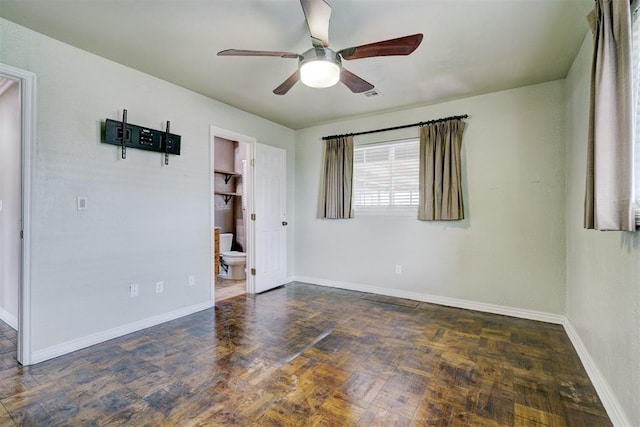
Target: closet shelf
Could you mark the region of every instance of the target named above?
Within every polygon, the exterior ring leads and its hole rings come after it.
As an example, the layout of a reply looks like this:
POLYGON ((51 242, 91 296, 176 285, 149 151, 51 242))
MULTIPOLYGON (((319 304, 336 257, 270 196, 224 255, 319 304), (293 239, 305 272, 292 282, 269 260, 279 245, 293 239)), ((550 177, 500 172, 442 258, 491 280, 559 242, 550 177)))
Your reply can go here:
POLYGON ((235 177, 239 177, 242 175, 240 174, 232 171, 228 171, 219 169, 214 169, 214 173, 224 175, 225 183, 226 184, 228 183, 230 179, 235 177))
POLYGON ((223 196, 226 205, 228 203, 232 197, 237 196, 241 196, 241 194, 239 193, 229 192, 215 191, 214 194, 217 195, 223 196))

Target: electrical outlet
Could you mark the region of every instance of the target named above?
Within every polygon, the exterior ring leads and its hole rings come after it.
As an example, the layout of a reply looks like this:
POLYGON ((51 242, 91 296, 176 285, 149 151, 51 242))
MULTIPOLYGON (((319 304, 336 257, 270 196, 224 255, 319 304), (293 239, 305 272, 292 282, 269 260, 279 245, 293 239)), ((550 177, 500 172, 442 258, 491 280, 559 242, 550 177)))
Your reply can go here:
POLYGON ((78 196, 77 199, 77 210, 86 210, 88 209, 87 202, 87 197, 83 196, 78 196))
POLYGON ((195 276, 191 275, 188 278, 188 286, 194 286, 195 284, 195 276))
POLYGON ((137 284, 131 284, 129 287, 129 291, 130 297, 138 297, 139 295, 139 285, 137 284))
POLYGON ((401 275, 402 273, 402 266, 398 264, 396 264, 395 267, 395 272, 397 275, 401 275))
POLYGON ((156 293, 162 293, 163 291, 163 281, 160 281, 156 282, 156 293))

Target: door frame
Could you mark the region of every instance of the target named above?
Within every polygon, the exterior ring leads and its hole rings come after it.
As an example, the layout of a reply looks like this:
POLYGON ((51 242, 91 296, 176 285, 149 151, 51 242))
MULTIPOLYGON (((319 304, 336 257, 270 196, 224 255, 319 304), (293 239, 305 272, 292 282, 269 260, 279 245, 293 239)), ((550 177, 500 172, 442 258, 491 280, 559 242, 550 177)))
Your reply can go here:
POLYGON ((31 204, 32 198, 32 166, 35 162, 33 157, 36 133, 36 74, 0 62, 0 75, 18 82, 20 90, 21 110, 21 156, 22 160, 21 181, 21 197, 22 211, 21 215, 22 233, 20 260, 20 268, 18 316, 17 351, 17 361, 23 365, 32 365, 31 332, 31 260, 32 238, 31 228, 32 218, 31 204))
MULTIPOLYGON (((214 184, 215 180, 214 167, 214 146, 216 137, 248 144, 249 161, 251 166, 247 168, 248 175, 247 182, 243 182, 244 188, 248 195, 247 200, 247 212, 250 216, 254 211, 254 168, 252 167, 255 157, 255 145, 258 139, 212 125, 210 127, 210 142, 209 146, 210 152, 209 168, 210 180, 209 191, 210 227, 209 225, 211 272, 209 277, 214 278, 215 274, 215 268, 213 260, 214 250, 213 230, 215 225, 214 192, 214 184)), ((255 222, 246 217, 247 223, 247 236, 248 248, 246 248, 247 258, 246 290, 248 294, 255 294, 255 287, 254 276, 250 274, 251 269, 255 266, 255 222)), ((212 305, 215 304, 215 280, 212 280, 210 297, 212 305)))

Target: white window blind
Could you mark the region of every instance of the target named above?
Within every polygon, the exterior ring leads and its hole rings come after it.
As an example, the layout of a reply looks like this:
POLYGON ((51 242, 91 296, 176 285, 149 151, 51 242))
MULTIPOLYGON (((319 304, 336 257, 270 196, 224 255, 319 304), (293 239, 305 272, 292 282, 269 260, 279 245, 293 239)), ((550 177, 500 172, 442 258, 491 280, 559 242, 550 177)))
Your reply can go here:
POLYGON ((417 212, 419 187, 418 183, 419 175, 419 139, 411 139, 384 143, 355 146, 354 151, 354 207, 357 213, 387 214, 391 213, 408 214, 417 212))
POLYGON ((633 90, 635 113, 634 155, 635 196, 636 204, 636 226, 640 228, 640 14, 639 12, 640 2, 636 0, 632 5, 632 45, 633 81, 633 90))

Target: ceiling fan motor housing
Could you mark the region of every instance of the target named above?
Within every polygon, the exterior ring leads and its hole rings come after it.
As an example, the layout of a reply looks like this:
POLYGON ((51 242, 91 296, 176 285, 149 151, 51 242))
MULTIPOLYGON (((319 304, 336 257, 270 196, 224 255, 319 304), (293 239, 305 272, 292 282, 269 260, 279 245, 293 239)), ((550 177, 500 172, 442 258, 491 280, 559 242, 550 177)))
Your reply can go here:
POLYGON ((299 58, 299 63, 300 77, 303 83, 307 86, 317 88, 324 88, 332 86, 340 81, 340 74, 342 67, 341 57, 331 49, 322 47, 315 47, 302 54, 299 58))

